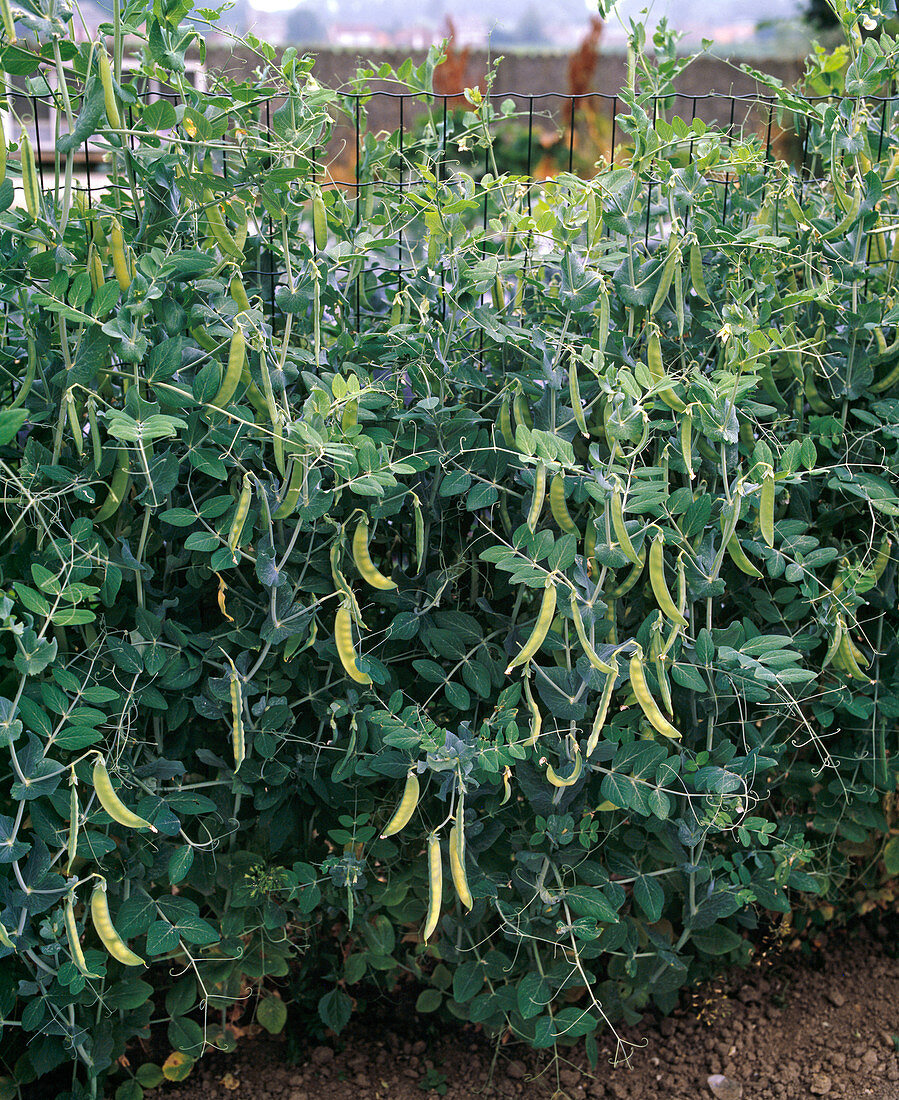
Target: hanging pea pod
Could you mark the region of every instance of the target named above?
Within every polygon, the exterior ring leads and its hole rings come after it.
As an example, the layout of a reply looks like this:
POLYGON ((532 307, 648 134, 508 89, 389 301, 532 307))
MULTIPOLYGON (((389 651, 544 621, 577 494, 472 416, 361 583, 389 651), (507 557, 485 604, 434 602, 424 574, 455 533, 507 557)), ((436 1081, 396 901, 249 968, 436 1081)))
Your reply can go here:
POLYGON ((533 534, 536 530, 538 521, 543 508, 545 496, 547 471, 545 465, 542 461, 538 461, 535 471, 533 492, 530 506, 526 522, 528 528, 533 534))
MULTIPOLYGON (((661 628, 661 620, 657 620, 652 629, 649 655, 660 691, 663 705, 669 715, 673 715, 673 706, 671 693, 666 671, 664 665, 664 655, 662 649, 660 632, 661 628)), ((674 627, 675 631, 682 628, 674 627)))
POLYGON ((604 351, 607 343, 610 327, 610 301, 607 286, 603 282, 598 292, 599 307, 598 312, 598 322, 595 330, 595 334, 598 350, 601 355, 604 351))
POLYGON ((112 785, 102 754, 97 750, 92 773, 92 780, 95 792, 102 808, 114 821, 126 827, 134 829, 148 829, 155 834, 156 828, 151 823, 128 809, 121 800, 112 785))
POLYGON ((2 23, 6 36, 7 44, 12 45, 17 42, 17 38, 15 30, 15 22, 13 17, 9 0, 0 0, 0 16, 2 16, 2 23))
POLYGON ((589 439, 589 432, 587 426, 583 407, 581 399, 576 358, 572 357, 568 371, 569 395, 576 423, 583 437, 589 439))
POLYGON ((542 716, 531 691, 528 674, 522 678, 522 687, 525 700, 531 715, 530 730, 528 738, 523 743, 523 747, 531 747, 536 744, 539 738, 542 726, 542 716))
POLYGON ((442 898, 443 875, 439 837, 433 832, 428 838, 428 863, 429 901, 425 924, 422 934, 422 939, 426 942, 436 929, 440 914, 442 898))
POLYGON ((374 564, 370 556, 368 547, 369 531, 367 520, 363 518, 356 526, 352 542, 352 554, 358 571, 363 578, 371 587, 381 590, 391 590, 397 587, 395 582, 381 573, 374 564))
POLYGON ((41 201, 41 193, 34 153, 28 133, 23 129, 20 141, 20 148, 22 183, 27 211, 32 220, 36 220, 40 217, 41 201))
POLYGON ((92 893, 90 905, 93 925, 101 941, 111 956, 124 965, 129 966, 145 966, 146 964, 142 958, 130 950, 114 928, 109 912, 105 880, 101 878, 92 893))
POLYGON ((237 306, 240 312, 248 312, 251 307, 244 284, 239 274, 235 273, 230 280, 229 289, 230 296, 237 306))
POLYGON ((97 43, 97 65, 103 92, 105 113, 110 127, 115 130, 121 129, 121 119, 108 56, 103 43, 97 43))
POLYGON ((117 455, 117 464, 110 485, 106 499, 94 517, 94 523, 101 523, 109 520, 117 513, 130 484, 130 459, 127 450, 119 447, 117 455))
POLYGON ((763 538, 770 549, 774 547, 774 505, 775 487, 773 470, 768 466, 763 474, 760 498, 759 513, 760 530, 763 538))
POLYGON ((629 661, 629 677, 634 694, 644 714, 652 726, 661 734, 672 739, 679 739, 682 735, 665 717, 659 708, 648 687, 643 668, 644 655, 641 648, 637 647, 636 651, 629 661))
POLYGON ((279 505, 272 513, 272 520, 283 520, 294 514, 299 500, 300 494, 305 478, 305 464, 301 456, 295 456, 291 461, 290 474, 286 481, 286 489, 279 505))
POLYGON ((860 186, 856 183, 853 188, 853 193, 844 216, 828 231, 821 233, 821 239, 829 241, 844 237, 857 219, 859 214, 862 194, 860 186))
POLYGON ((676 271, 680 261, 680 249, 678 236, 672 232, 669 238, 667 258, 662 269, 662 273, 654 296, 649 308, 649 313, 652 317, 661 307, 667 297, 676 271))
POLYGON ((414 767, 408 771, 403 794, 399 803, 392 817, 381 834, 381 839, 385 839, 400 832, 411 818, 417 806, 420 793, 420 785, 414 767))
POLYGON ((539 762, 545 766, 547 778, 552 785, 559 788, 573 786, 579 779, 583 771, 583 757, 577 744, 572 737, 571 741, 574 752, 574 766, 571 774, 563 778, 558 775, 551 764, 545 757, 539 762))
POLYGON ((515 449, 515 444, 514 431, 512 426, 511 411, 511 403, 508 395, 504 394, 501 402, 498 420, 498 424, 502 438, 506 446, 511 449, 515 449))
POLYGON ((228 541, 228 547, 231 552, 233 560, 237 560, 236 553, 251 505, 253 493, 253 483, 249 474, 244 474, 243 484, 229 532, 228 541))
POLYGON ((548 632, 555 613, 556 603, 556 590, 551 578, 547 578, 540 608, 531 634, 518 653, 509 663, 505 671, 506 676, 515 668, 531 659, 541 646, 548 632))
POLYGON ((114 273, 122 292, 128 292, 132 282, 132 273, 126 250, 122 226, 117 217, 113 217, 110 230, 110 248, 114 273))
MULTIPOLYGON (((665 377, 660 338, 658 329, 654 324, 650 330, 647 346, 647 363, 650 375, 656 385, 661 383, 665 377)), ((687 408, 685 403, 670 386, 664 386, 657 391, 658 395, 665 404, 674 411, 681 413, 687 408)))
POLYGON ((67 842, 67 855, 66 876, 70 875, 73 863, 76 857, 80 822, 80 810, 77 792, 77 777, 73 766, 70 771, 70 790, 69 823, 67 842))
POLYGON ((533 418, 523 392, 519 386, 513 398, 513 408, 516 424, 525 426, 529 430, 533 428, 533 418))
POLYGON ((0 923, 0 945, 9 949, 15 951, 16 947, 10 933, 2 923, 0 923))
POLYGON ((455 821, 450 831, 449 844, 450 867, 452 880, 458 897, 463 906, 470 911, 474 905, 468 882, 465 866, 465 844, 463 815, 464 817, 464 800, 460 797, 455 821))
POLYGON ((335 617, 335 626, 334 637, 338 655, 344 669, 353 680, 361 684, 372 684, 371 676, 359 669, 352 636, 352 620, 348 607, 344 604, 338 610, 335 617))
POLYGON ((640 559, 634 547, 626 528, 623 512, 623 498, 617 485, 613 490, 610 499, 610 516, 613 530, 621 550, 624 554, 635 566, 640 564, 640 559))
POLYGON ((228 364, 225 373, 218 390, 211 400, 211 404, 220 409, 224 409, 235 393, 243 375, 246 352, 246 343, 243 330, 239 325, 234 331, 230 340, 228 364))
POLYGON ((689 407, 687 408, 681 418, 679 432, 679 436, 682 456, 688 477, 691 483, 695 476, 692 461, 692 415, 689 407))
POLYGON ((704 277, 702 257, 698 242, 694 242, 691 246, 689 252, 689 269, 691 282, 694 293, 707 304, 711 304, 711 300, 704 277))
POLYGON ((619 672, 617 661, 613 657, 610 663, 610 670, 603 688, 598 707, 587 743, 585 755, 588 759, 595 750, 605 723, 613 691, 619 672))
POLYGON ((587 636, 579 606, 577 595, 573 589, 570 594, 570 601, 572 616, 580 643, 591 665, 598 670, 607 673, 612 671, 611 666, 599 657, 587 636))
POLYGON ((587 191, 586 204, 587 217, 586 228, 586 237, 588 250, 593 247, 602 231, 603 223, 602 210, 598 205, 595 191, 592 187, 587 191))
POLYGON ((412 497, 414 513, 416 560, 416 575, 421 572, 425 551, 425 524, 420 501, 417 495, 413 493, 412 497))
POLYGON ((312 208, 313 242, 317 252, 324 250, 327 246, 328 237, 327 216, 327 211, 321 190, 318 186, 314 186, 312 192, 312 208))
POLYGON ((506 804, 511 796, 511 769, 507 764, 503 769, 502 776, 503 790, 503 794, 499 804, 502 806, 506 804))
POLYGON ((239 770, 245 758, 246 753, 245 732, 243 718, 243 708, 242 685, 241 677, 232 659, 225 653, 225 658, 230 668, 229 691, 231 706, 231 738, 235 772, 239 770))
POLYGON ((657 529, 657 533, 652 542, 649 553, 649 569, 650 581, 658 606, 667 618, 675 625, 686 626, 688 622, 676 605, 671 595, 666 582, 663 549, 665 540, 662 531, 657 529))
POLYGON ((568 509, 565 492, 565 476, 560 472, 553 477, 549 492, 549 498, 550 508, 554 519, 561 530, 568 534, 579 536, 579 529, 568 509))
POLYGON ((642 575, 646 559, 646 551, 644 547, 640 552, 637 562, 633 565, 628 574, 621 583, 606 590, 605 594, 606 598, 613 601, 619 599, 630 591, 639 580, 642 575))
POLYGON ((82 948, 74 912, 74 895, 70 892, 66 900, 64 908, 64 922, 72 960, 84 977, 92 979, 98 979, 100 975, 92 972, 88 969, 82 948))

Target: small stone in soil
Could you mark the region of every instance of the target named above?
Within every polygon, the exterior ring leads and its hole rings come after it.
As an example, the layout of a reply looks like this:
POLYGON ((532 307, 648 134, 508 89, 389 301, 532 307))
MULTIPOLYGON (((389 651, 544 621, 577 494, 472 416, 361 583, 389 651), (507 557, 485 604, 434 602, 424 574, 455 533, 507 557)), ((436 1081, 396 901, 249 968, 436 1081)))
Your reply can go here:
POLYGON ((846 997, 842 992, 835 988, 833 988, 827 993, 828 1000, 836 1007, 842 1007, 846 1002, 846 997))
POLYGON ((832 1085, 831 1079, 828 1075, 821 1073, 814 1076, 811 1081, 810 1086, 810 1092, 814 1095, 825 1095, 830 1092, 832 1085))
POLYGON ((743 1093, 743 1088, 742 1084, 721 1074, 714 1074, 707 1078, 708 1086, 714 1094, 720 1100, 741 1100, 743 1093))
POLYGON ((506 1066, 506 1073, 509 1078, 520 1079, 524 1077, 527 1071, 525 1064, 518 1060, 513 1060, 506 1066))

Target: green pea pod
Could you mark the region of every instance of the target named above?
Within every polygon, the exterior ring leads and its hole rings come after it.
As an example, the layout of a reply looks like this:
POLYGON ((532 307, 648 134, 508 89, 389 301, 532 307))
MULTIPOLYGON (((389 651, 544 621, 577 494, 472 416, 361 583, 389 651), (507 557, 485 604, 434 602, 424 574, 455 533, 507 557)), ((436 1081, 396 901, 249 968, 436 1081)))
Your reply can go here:
POLYGON ((98 70, 102 87, 106 117, 111 128, 117 130, 121 128, 121 119, 109 61, 105 48, 101 42, 97 47, 97 58, 98 70))
POLYGON ((327 209, 320 188, 316 187, 313 192, 312 205, 313 239, 316 251, 321 251, 326 248, 328 240, 327 209))
POLYGON ((668 255, 662 270, 661 277, 649 309, 650 316, 655 314, 667 298, 680 258, 680 253, 677 235, 672 234, 669 240, 668 255))
POLYGON ((116 514, 124 498, 130 483, 130 459, 127 450, 119 447, 116 468, 112 478, 107 496, 94 518, 94 523, 106 522, 116 514))
POLYGON ((32 220, 37 220, 40 214, 41 204, 41 193, 33 147, 27 132, 23 129, 20 141, 20 147, 22 182, 27 211, 32 220))
POLYGON ((710 304, 711 300, 704 277, 703 265, 701 251, 698 243, 694 242, 691 246, 689 252, 689 266, 690 278, 694 293, 705 303, 710 304))
POLYGON ((8 45, 16 44, 17 39, 15 28, 15 22, 13 17, 9 0, 0 0, 0 16, 2 16, 2 23, 6 36, 8 45))

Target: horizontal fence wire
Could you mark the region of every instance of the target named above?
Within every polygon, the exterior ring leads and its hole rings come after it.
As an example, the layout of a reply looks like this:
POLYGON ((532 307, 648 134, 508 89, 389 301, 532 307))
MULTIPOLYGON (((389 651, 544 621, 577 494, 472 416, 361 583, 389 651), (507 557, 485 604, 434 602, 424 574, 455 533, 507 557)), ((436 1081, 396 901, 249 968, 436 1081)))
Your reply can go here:
MULTIPOLYGON (((461 94, 375 90, 337 93, 330 132, 317 148, 303 151, 311 166, 310 179, 340 190, 353 205, 352 224, 356 233, 364 228, 376 193, 393 192, 399 197, 424 189, 449 187, 455 194, 480 196, 481 254, 486 255, 491 193, 498 177, 512 176, 520 181, 528 214, 546 182, 566 172, 585 180, 620 166, 627 158, 628 137, 621 120, 631 111, 619 94, 504 91, 482 93, 491 110, 486 124, 461 94)), ((801 115, 782 106, 775 95, 673 92, 647 100, 653 121, 680 119, 690 130, 688 147, 680 156, 683 165, 693 165, 705 127, 720 133, 731 143, 749 139, 756 143, 766 169, 778 161, 793 166, 801 203, 806 189, 821 181, 815 174, 821 159, 810 145, 810 129, 801 115)), ((55 93, 40 96, 10 86, 6 96, 16 115, 30 126, 43 188, 58 185, 54 145, 61 105, 55 93)), ((257 267, 245 272, 265 303, 273 330, 284 321, 275 299, 282 274, 274 221, 268 214, 256 226, 259 243, 257 267)), ((392 263, 370 274, 397 293, 420 266, 422 233, 411 223, 400 226, 392 263)), ((77 183, 90 206, 110 187, 108 144, 89 139, 76 159, 77 183)), ((878 158, 890 155, 897 98, 891 94, 843 97, 853 104, 863 104, 879 124, 878 158)), ((645 180, 643 248, 665 236, 666 207, 660 199, 659 180, 645 180)), ((285 97, 265 94, 252 107, 274 150, 280 143, 272 118, 285 97)), ((182 92, 144 82, 137 95, 144 106, 156 100, 189 105, 182 92)), ((731 203, 732 173, 709 174, 719 189, 721 222, 726 222, 731 203)), ((215 142, 212 156, 226 181, 240 154, 215 142)), ((359 278, 350 295, 355 327, 360 328, 365 310, 359 278)), ((162 142, 197 144, 181 126, 154 135, 162 142)), ((141 135, 130 107, 127 113, 131 148, 141 135)), ((802 96, 807 103, 838 102, 834 96, 802 96)))

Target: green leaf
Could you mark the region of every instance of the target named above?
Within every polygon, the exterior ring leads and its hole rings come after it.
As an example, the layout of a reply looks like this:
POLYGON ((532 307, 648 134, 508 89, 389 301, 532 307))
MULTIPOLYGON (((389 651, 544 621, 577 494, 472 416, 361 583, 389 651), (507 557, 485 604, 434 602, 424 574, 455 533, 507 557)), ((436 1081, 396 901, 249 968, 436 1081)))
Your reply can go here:
POLYGON ((341 1032, 348 1022, 352 1013, 352 1002, 349 996, 339 988, 334 988, 320 998, 318 1002, 318 1014, 324 1025, 337 1034, 341 1032))
POLYGON ((256 1018, 259 1024, 271 1034, 279 1034, 283 1029, 287 1020, 287 1007, 282 1000, 273 996, 266 996, 260 1001, 256 1012, 256 1018))
POLYGON ((425 989, 418 996, 415 1007, 416 1012, 423 1014, 429 1013, 437 1010, 441 1005, 443 1001, 443 995, 440 990, 434 989, 425 989))
POLYGON ((24 425, 28 417, 28 409, 3 409, 0 413, 0 447, 9 444, 24 425))

